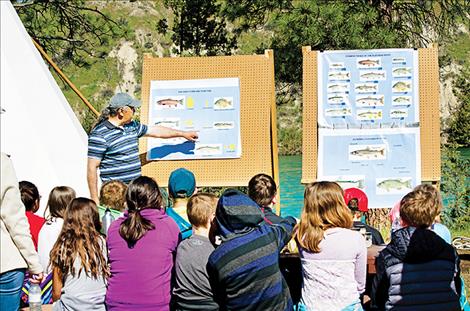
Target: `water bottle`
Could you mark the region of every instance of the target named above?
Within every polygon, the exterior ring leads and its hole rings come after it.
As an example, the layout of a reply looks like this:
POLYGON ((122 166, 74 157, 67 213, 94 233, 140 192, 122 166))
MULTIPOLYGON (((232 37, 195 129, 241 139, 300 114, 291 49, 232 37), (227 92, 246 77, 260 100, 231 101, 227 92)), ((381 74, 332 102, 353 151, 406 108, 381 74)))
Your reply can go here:
POLYGON ((32 311, 40 311, 42 310, 42 306, 41 289, 39 285, 40 284, 31 284, 30 288, 29 289, 29 310, 32 311))
POLYGON ((107 235, 109 227, 111 224, 115 219, 111 213, 110 209, 108 208, 106 208, 104 215, 102 218, 102 222, 104 231, 104 234, 107 235))

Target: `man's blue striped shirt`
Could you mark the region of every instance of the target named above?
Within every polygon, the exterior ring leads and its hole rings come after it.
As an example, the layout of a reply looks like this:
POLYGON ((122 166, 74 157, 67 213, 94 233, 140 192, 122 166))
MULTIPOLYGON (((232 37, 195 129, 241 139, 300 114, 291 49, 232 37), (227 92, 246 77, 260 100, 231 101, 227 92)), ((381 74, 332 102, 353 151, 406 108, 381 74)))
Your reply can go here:
POLYGON ((88 158, 100 159, 100 176, 102 181, 115 180, 119 180, 128 183, 141 175, 141 165, 138 148, 138 139, 147 133, 148 127, 135 121, 133 121, 121 127, 116 126, 107 120, 97 125, 90 133, 88 141, 88 158))

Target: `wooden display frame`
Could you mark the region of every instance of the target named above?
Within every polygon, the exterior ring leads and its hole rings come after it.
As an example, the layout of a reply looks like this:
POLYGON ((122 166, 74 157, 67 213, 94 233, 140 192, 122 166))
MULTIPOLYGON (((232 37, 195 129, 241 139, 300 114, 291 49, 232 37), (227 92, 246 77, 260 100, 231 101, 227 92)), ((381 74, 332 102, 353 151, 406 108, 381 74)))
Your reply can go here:
POLYGON ((236 77, 240 78, 240 123, 242 150, 241 158, 235 159, 154 161, 146 161, 147 139, 141 139, 139 145, 141 156, 143 175, 154 177, 161 186, 167 186, 169 174, 180 166, 190 170, 195 174, 198 187, 205 186, 247 186, 250 178, 259 173, 265 173, 271 175, 279 186, 276 114, 274 73, 274 59, 272 50, 266 50, 264 55, 193 57, 155 58, 145 54, 143 61, 141 119, 143 124, 148 124, 148 116, 150 89, 150 80, 183 80, 236 77))
MULTIPOLYGON (((421 166, 421 179, 426 182, 439 183, 441 176, 440 126, 439 95, 439 83, 438 50, 436 46, 431 48, 426 48, 418 49, 419 82, 420 122, 421 166)), ((302 47, 303 61, 303 136, 302 177, 301 182, 304 184, 315 181, 317 177, 318 139, 318 131, 317 122, 318 114, 317 110, 318 104, 318 79, 317 68, 318 64, 317 60, 319 51, 312 51, 310 46, 302 47)))

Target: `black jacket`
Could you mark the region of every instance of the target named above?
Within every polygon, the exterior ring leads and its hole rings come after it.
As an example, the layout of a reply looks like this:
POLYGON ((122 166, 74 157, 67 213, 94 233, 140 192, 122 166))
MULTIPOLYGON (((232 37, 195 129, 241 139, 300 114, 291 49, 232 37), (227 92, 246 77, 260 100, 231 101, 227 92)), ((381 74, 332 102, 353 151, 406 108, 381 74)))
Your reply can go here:
POLYGON ((437 310, 460 310, 459 298, 461 290, 459 259, 455 249, 431 230, 408 227, 395 231, 392 235, 391 243, 380 253, 376 261, 376 269, 377 273, 373 282, 371 296, 372 306, 380 310, 404 310, 415 311, 424 310, 428 311, 437 310))
POLYGON ((360 221, 354 221, 353 226, 353 227, 358 228, 364 227, 367 230, 365 231, 371 233, 372 239, 372 244, 375 245, 383 245, 384 243, 383 237, 379 231, 373 227, 363 223, 360 221))

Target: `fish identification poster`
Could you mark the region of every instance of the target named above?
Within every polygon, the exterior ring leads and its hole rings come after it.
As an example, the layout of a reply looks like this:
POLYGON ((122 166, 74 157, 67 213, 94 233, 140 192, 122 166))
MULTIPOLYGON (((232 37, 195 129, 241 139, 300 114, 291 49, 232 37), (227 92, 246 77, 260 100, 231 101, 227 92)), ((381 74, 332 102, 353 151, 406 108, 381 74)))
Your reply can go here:
POLYGON ((318 132, 319 138, 318 179, 336 181, 344 188, 357 187, 365 191, 369 199, 369 208, 391 207, 407 193, 421 182, 421 173, 419 117, 418 70, 417 50, 409 49, 383 49, 378 50, 327 51, 319 53, 318 64, 318 132))
POLYGON ((240 91, 238 78, 222 78, 220 79, 181 80, 155 80, 150 82, 149 117, 149 126, 159 125, 179 130, 190 131, 198 131, 199 137, 198 142, 190 142, 183 138, 161 139, 149 138, 147 146, 147 160, 177 160, 237 158, 241 157, 240 116, 240 91))

